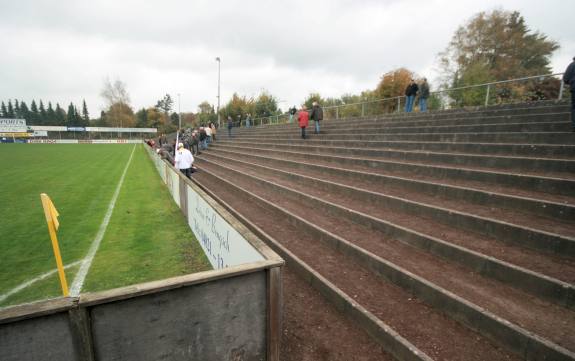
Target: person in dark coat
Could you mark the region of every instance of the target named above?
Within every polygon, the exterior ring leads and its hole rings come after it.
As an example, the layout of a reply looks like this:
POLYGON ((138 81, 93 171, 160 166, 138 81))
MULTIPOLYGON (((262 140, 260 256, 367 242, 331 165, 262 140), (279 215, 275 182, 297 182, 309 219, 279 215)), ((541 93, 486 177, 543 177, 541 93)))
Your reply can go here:
POLYGON ((205 150, 208 148, 207 143, 207 134, 204 128, 205 127, 200 127, 199 130, 199 138, 200 148, 201 150, 205 150))
POLYGON ((311 119, 314 120, 315 130, 315 134, 319 134, 320 130, 320 121, 323 120, 323 110, 319 105, 317 102, 313 102, 312 109, 310 116, 311 119))
POLYGON ((412 112, 414 103, 415 97, 416 96, 418 91, 418 87, 413 78, 410 82, 405 91, 406 100, 405 111, 406 113, 412 112))
POLYGON ((429 97, 430 93, 429 85, 426 78, 423 78, 423 81, 419 87, 419 111, 422 112, 426 112, 427 110, 427 98, 429 97))
POLYGON ((231 116, 228 116, 227 123, 228 133, 228 135, 231 139, 232 135, 233 121, 231 116))
POLYGON ((293 106, 293 107, 289 109, 289 123, 291 124, 293 121, 293 119, 295 115, 297 112, 297 110, 295 106, 293 106))
POLYGON ((571 98, 571 113, 572 131, 575 132, 575 56, 572 61, 567 68, 564 73, 563 78, 564 83, 570 86, 571 98))
POLYGON ((169 148, 171 148, 169 145, 165 144, 164 145, 162 148, 158 148, 157 151, 157 152, 161 157, 161 159, 166 159, 170 164, 174 165, 174 157, 172 156, 169 148))
POLYGON ((299 127, 301 128, 301 135, 302 139, 306 139, 306 129, 309 124, 309 114, 306 109, 305 105, 302 105, 302 108, 299 113, 298 118, 299 127))
POLYGON ((198 132, 194 130, 191 135, 190 146, 191 144, 191 150, 193 154, 193 155, 197 155, 201 154, 201 151, 199 149, 199 136, 198 132))

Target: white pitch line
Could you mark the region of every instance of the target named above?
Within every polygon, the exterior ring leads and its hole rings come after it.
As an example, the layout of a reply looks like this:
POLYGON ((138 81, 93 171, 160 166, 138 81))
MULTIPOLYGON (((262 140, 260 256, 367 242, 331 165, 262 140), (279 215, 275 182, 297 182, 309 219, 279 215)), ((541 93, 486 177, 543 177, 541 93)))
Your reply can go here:
MULTIPOLYGON (((7 298, 15 294, 37 282, 42 280, 56 273, 58 269, 54 269, 50 271, 21 284, 4 294, 0 295, 0 303, 4 301, 7 298)), ((66 269, 75 266, 83 260, 79 260, 63 267, 66 269)))
POLYGON ((136 145, 134 145, 132 152, 123 172, 104 218, 102 223, 99 228, 98 232, 86 256, 83 260, 79 270, 74 280, 70 289, 70 295, 75 297, 79 295, 91 264, 102 240, 110 220, 126 174, 132 159, 136 145))

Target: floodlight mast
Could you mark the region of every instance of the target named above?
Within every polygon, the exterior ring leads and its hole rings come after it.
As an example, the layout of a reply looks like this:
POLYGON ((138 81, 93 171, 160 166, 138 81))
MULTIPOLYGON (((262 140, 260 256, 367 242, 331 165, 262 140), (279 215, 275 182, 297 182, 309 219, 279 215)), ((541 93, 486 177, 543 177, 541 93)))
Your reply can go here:
POLYGON ((179 123, 179 127, 177 128, 181 129, 181 108, 180 93, 176 94, 178 95, 178 109, 179 123))
POLYGON ((216 59, 215 59, 218 63, 218 93, 217 97, 218 101, 217 106, 217 113, 218 127, 221 127, 220 112, 220 69, 221 61, 220 57, 216 57, 216 59))

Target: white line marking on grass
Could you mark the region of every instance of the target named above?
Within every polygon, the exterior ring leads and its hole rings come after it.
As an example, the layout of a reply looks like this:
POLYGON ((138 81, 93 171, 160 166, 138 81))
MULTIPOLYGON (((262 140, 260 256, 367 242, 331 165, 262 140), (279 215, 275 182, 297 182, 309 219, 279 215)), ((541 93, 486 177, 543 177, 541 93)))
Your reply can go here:
POLYGON ((86 256, 83 260, 79 270, 72 284, 70 291, 70 296, 78 296, 81 290, 91 264, 102 240, 110 220, 126 174, 132 159, 136 145, 134 145, 129 159, 126 165, 113 196, 111 200, 103 221, 99 228, 98 232, 86 256))
MULTIPOLYGON (((54 269, 50 271, 21 284, 4 294, 0 296, 0 303, 4 301, 7 298, 15 294, 37 282, 42 280, 56 273, 58 269, 54 269)), ((83 260, 79 260, 63 267, 66 269, 78 265, 83 260)))

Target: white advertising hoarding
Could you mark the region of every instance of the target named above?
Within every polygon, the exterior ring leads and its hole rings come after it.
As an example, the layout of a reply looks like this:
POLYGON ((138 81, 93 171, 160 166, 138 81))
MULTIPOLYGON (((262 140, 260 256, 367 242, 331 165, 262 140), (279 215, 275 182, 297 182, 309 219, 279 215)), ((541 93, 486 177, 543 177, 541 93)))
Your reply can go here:
MULTIPOLYGON (((240 233, 202 197, 202 195, 189 184, 185 184, 187 216, 189 226, 200 244, 212 266, 217 269, 253 262, 266 260, 246 238, 240 233)), ((156 164, 163 164, 156 167, 166 184, 176 203, 180 206, 180 177, 184 177, 181 173, 168 166, 161 160, 160 156, 148 147, 146 149, 156 164)))
POLYGON ((85 130, 91 132, 111 132, 132 133, 156 133, 158 129, 154 128, 125 128, 103 127, 86 127, 85 130))
POLYGON ((48 136, 48 132, 44 130, 36 130, 33 132, 33 136, 36 137, 46 137, 48 136))
POLYGON ((0 132, 4 133, 27 132, 26 120, 24 119, 0 119, 0 132))
POLYGON ((236 230, 207 203, 198 193, 194 192, 192 188, 188 186, 187 191, 188 200, 187 204, 188 210, 188 219, 189 225, 200 244, 213 267, 219 269, 240 264, 264 260, 263 256, 236 230))
POLYGON ((179 176, 177 172, 172 169, 167 169, 166 179, 166 183, 170 192, 172 195, 174 200, 179 207, 180 205, 180 197, 179 176))
POLYGON ((33 125, 27 127, 32 131, 38 130, 47 131, 66 131, 71 130, 91 132, 119 133, 157 133, 157 128, 125 128, 103 127, 73 127, 69 128, 65 126, 45 126, 33 125))

